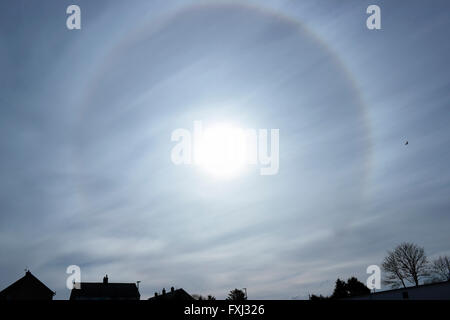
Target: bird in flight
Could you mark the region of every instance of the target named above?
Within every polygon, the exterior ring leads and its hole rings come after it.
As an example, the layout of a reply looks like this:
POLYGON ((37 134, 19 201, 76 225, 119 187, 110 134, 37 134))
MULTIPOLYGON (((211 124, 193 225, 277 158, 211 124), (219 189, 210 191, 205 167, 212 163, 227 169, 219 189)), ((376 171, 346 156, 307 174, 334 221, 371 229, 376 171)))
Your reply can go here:
POLYGON ((409 144, 407 140, 405 143, 405 145, 408 145, 409 144))

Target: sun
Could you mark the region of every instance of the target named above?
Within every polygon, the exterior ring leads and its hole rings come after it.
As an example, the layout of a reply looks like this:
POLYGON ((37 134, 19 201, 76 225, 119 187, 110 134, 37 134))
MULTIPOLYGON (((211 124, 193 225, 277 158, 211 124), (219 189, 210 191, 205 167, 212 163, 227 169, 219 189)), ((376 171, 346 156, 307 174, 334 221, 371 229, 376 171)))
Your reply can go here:
POLYGON ((200 167, 209 174, 217 178, 226 179, 235 178, 241 174, 246 164, 246 144, 244 130, 240 128, 226 124, 219 124, 205 129, 200 140, 196 145, 195 150, 195 156, 200 167))

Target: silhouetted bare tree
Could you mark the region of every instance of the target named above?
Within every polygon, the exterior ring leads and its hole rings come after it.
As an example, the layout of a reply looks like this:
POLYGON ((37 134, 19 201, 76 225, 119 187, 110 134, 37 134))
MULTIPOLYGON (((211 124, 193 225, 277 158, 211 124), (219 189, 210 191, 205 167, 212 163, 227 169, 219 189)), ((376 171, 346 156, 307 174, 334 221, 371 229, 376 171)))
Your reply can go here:
POLYGON ((414 283, 416 287, 419 285, 419 281, 429 275, 429 264, 424 249, 412 243, 405 242, 397 246, 393 251, 389 251, 383 262, 382 267, 386 274, 384 281, 385 284, 395 287, 402 285, 406 288, 405 280, 414 283))
POLYGON ((405 276, 402 271, 400 262, 396 255, 392 252, 388 252, 388 254, 385 258, 382 264, 383 271, 385 272, 385 276, 383 280, 384 283, 393 287, 399 287, 400 283, 405 289, 406 287, 405 280, 405 276))
POLYGON ((433 259, 432 267, 432 271, 437 280, 442 281, 449 281, 450 279, 450 257, 446 256, 440 256, 440 257, 434 260, 433 259))

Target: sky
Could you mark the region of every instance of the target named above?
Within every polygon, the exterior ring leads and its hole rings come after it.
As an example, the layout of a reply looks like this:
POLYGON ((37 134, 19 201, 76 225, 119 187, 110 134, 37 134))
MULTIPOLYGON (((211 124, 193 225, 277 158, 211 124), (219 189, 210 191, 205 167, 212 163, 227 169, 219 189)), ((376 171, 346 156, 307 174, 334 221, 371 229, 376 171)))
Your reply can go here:
POLYGON ((67 266, 79 265, 82 281, 100 282, 106 273, 110 282, 140 282, 141 298, 147 298, 163 288, 183 288, 191 294, 213 295, 222 300, 233 288, 246 288, 250 299, 307 299, 309 294, 331 294, 336 278, 346 279, 354 275, 365 284, 367 266, 380 265, 386 252, 405 240, 419 244, 431 258, 450 253, 450 126, 449 2, 444 0, 424 1, 333 0, 281 1, 91 1, 8 0, 0 2, 0 290, 20 278, 27 268, 56 293, 55 299, 68 299, 71 291, 66 288, 67 266), (217 179, 196 166, 176 165, 171 161, 171 133, 178 128, 192 129, 196 119, 207 125, 225 122, 244 128, 279 129, 279 169, 276 175, 260 175, 258 165, 246 166, 242 173, 231 179, 217 179), (73 3, 81 7, 81 30, 66 29, 66 8, 73 3), (381 30, 368 30, 366 8, 373 3, 381 7, 381 30))

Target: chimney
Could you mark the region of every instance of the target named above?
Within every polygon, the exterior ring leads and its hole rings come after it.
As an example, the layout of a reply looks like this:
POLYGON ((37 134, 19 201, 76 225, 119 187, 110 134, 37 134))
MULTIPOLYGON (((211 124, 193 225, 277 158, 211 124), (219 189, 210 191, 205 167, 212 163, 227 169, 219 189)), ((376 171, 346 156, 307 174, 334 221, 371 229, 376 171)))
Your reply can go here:
POLYGON ((172 285, 171 289, 171 293, 175 292, 174 291, 174 287, 172 285))
POLYGON ((162 294, 163 295, 167 294, 166 293, 165 287, 164 289, 163 287, 162 294))
POLYGON ((108 284, 108 276, 106 275, 103 279, 103 284, 108 284))

